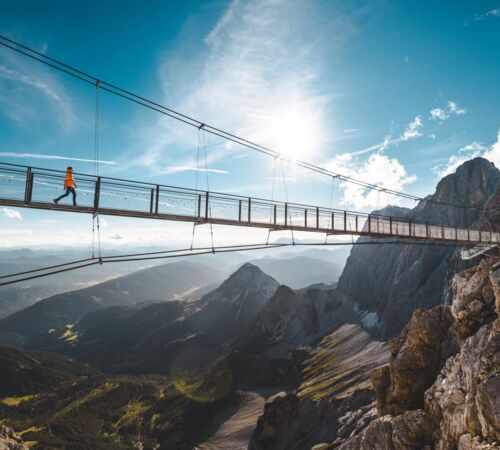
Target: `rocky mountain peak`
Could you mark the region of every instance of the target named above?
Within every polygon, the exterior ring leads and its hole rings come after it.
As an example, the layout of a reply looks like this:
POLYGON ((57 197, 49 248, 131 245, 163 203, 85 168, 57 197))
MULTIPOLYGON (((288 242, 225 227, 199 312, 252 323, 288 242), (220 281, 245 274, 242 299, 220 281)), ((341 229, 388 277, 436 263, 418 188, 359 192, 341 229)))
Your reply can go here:
POLYGON ((481 209, 500 184, 500 172, 493 163, 483 158, 479 157, 465 162, 457 168, 455 172, 444 177, 438 184, 434 194, 426 198, 434 202, 420 202, 418 206, 412 210, 410 215, 415 218, 463 227, 470 226, 481 217, 482 213, 481 209), (459 207, 450 206, 446 207, 440 203, 446 203, 450 205, 459 205, 459 207))
POLYGON ((254 265, 249 263, 245 263, 232 274, 216 289, 205 296, 205 300, 210 301, 222 301, 232 303, 238 302, 249 293, 256 297, 262 299, 261 305, 265 303, 272 296, 279 286, 279 283, 272 277, 264 273, 261 269, 254 265))
MULTIPOLYGON (((459 248, 451 246, 425 246, 406 244, 402 242, 397 245, 376 245, 353 247, 337 286, 336 297, 345 304, 351 304, 354 310, 361 314, 360 319, 371 334, 385 339, 397 336, 409 320, 413 312, 419 308, 429 309, 441 303, 447 282, 455 272, 448 277, 449 261, 459 248), (374 317, 369 326, 362 320, 366 317, 374 317)), ((484 226, 494 227, 496 222, 500 227, 500 216, 496 211, 484 214, 483 208, 497 208, 500 197, 500 171, 490 162, 482 158, 476 158, 462 164, 454 173, 447 176, 440 181, 434 194, 429 196, 406 214, 409 219, 454 225, 460 227, 476 227, 480 219, 484 226), (473 206, 466 209, 460 205, 473 206)), ((399 210, 389 207, 377 212, 381 214, 397 214, 399 210)))

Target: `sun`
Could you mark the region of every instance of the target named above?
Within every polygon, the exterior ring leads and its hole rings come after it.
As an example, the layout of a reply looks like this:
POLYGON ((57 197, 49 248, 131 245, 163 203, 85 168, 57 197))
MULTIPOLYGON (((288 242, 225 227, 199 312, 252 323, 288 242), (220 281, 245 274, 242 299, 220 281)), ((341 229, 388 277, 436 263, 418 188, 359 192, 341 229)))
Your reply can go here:
POLYGON ((288 103, 286 102, 271 110, 268 116, 267 132, 266 141, 270 142, 271 148, 281 154, 287 157, 295 160, 302 159, 310 159, 312 155, 318 152, 323 134, 320 125, 319 112, 313 110, 305 104, 296 101, 288 103))

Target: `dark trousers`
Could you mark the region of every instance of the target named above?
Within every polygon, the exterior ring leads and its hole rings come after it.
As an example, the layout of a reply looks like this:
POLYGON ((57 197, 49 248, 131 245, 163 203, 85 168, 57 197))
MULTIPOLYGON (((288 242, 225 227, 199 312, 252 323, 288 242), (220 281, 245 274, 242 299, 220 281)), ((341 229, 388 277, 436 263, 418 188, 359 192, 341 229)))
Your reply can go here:
POLYGON ((76 205, 76 192, 74 188, 67 187, 65 193, 59 197, 55 199, 55 202, 59 202, 61 199, 66 197, 72 194, 73 198, 73 205, 77 206, 76 205))

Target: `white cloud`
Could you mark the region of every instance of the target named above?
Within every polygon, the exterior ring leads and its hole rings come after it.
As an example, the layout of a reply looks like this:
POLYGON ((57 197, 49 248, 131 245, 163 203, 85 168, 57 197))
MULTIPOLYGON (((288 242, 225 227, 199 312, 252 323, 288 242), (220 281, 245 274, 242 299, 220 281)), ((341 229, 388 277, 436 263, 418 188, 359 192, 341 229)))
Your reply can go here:
POLYGON ((475 141, 459 149, 459 152, 472 153, 480 153, 485 150, 487 149, 487 147, 481 143, 475 141))
POLYGON ((496 8, 491 10, 490 10, 485 13, 478 13, 474 15, 474 21, 480 21, 485 19, 488 17, 500 17, 500 8, 496 8))
POLYGON ((497 168, 500 168, 500 129, 499 129, 496 142, 492 145, 488 147, 481 143, 477 142, 473 142, 459 149, 458 154, 450 156, 446 164, 441 166, 437 166, 432 169, 439 179, 456 171, 459 166, 468 160, 478 157, 482 157, 494 163, 497 168))
POLYGON ((494 163, 496 167, 500 169, 500 128, 497 135, 497 141, 484 153, 484 157, 494 163))
POLYGON ((349 128, 351 129, 346 129, 342 131, 346 134, 350 134, 355 133, 360 130, 356 128, 349 128))
POLYGON ((225 170, 208 168, 208 169, 196 167, 182 166, 169 166, 163 171, 161 172, 166 174, 173 173, 177 173, 191 171, 206 172, 220 174, 228 174, 229 172, 225 170))
MULTIPOLYGON (((56 155, 37 154, 31 153, 9 152, 0 152, 0 157, 14 158, 23 159, 32 159, 55 160, 61 160, 82 162, 89 163, 94 163, 94 160, 88 159, 71 157, 67 157, 56 155)), ((114 165, 118 164, 114 161, 106 160, 98 160, 99 164, 114 165)))
POLYGON ((441 121, 445 120, 449 117, 444 109, 440 108, 435 108, 430 111, 431 116, 430 119, 433 120, 441 120, 441 121))
POLYGON ((115 234, 111 236, 111 239, 117 240, 121 240, 125 238, 121 235, 119 234, 115 234))
POLYGON ((22 217, 20 212, 19 211, 3 207, 0 211, 0 216, 2 216, 11 219, 22 220, 22 217))
POLYGON ((454 115, 462 115, 467 113, 466 109, 459 107, 455 101, 447 101, 447 109, 439 108, 435 108, 430 111, 430 115, 429 119, 431 120, 444 121, 448 119, 454 115))
MULTIPOLYGON (((397 159, 391 158, 381 153, 371 154, 367 161, 361 162, 354 159, 352 155, 346 154, 337 156, 328 166, 330 170, 360 179, 368 183, 377 185, 382 188, 402 191, 406 185, 410 184, 416 181, 416 176, 412 175, 408 175, 404 167, 397 159)), ((400 200, 399 198, 376 190, 367 189, 352 183, 340 182, 339 186, 342 190, 342 203, 346 205, 351 205, 358 209, 378 209, 390 204, 397 204, 400 200)))
POLYGON ((450 114, 459 115, 466 114, 466 110, 467 109, 458 107, 458 105, 453 101, 448 101, 448 106, 450 114))
POLYGON ((417 138, 422 136, 420 129, 424 126, 422 122, 422 119, 420 115, 417 115, 413 121, 409 123, 407 127, 404 132, 399 139, 402 141, 405 141, 417 138))

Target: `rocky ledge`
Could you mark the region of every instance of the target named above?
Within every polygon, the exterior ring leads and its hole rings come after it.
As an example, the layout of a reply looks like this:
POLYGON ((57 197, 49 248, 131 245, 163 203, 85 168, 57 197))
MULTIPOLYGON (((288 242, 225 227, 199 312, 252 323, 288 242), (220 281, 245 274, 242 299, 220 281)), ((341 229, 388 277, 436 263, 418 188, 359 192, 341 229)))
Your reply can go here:
POLYGON ((367 449, 388 450, 430 449, 443 450, 481 450, 500 449, 500 257, 487 257, 476 266, 455 276, 452 283, 453 299, 451 307, 438 306, 428 311, 417 310, 399 338, 393 341, 390 346, 391 355, 389 364, 373 371, 371 377, 375 390, 378 416, 360 433, 353 436, 339 446, 333 445, 323 448, 339 448, 343 450, 363 450, 367 449))

